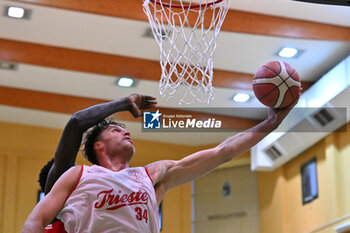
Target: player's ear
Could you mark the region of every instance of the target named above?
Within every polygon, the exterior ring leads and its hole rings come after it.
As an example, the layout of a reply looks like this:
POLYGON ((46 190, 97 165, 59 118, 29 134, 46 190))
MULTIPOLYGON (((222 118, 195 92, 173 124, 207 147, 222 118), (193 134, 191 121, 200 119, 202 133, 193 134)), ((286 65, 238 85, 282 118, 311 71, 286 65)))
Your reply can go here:
POLYGON ((104 148, 104 143, 100 141, 96 141, 94 144, 94 150, 97 151, 98 151, 104 148))

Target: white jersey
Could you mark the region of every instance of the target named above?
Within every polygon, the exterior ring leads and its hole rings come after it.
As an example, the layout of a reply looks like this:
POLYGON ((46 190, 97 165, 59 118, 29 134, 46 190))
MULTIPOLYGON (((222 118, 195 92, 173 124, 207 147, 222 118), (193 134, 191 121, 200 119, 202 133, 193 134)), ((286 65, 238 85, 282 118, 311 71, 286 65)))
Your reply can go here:
POLYGON ((152 233, 159 232, 158 211, 155 192, 152 181, 144 167, 130 168, 115 172, 100 166, 95 165, 93 166, 83 166, 80 179, 76 187, 66 201, 62 210, 57 216, 64 223, 65 229, 68 233, 76 232, 83 233, 134 233, 138 232, 143 233, 152 233))

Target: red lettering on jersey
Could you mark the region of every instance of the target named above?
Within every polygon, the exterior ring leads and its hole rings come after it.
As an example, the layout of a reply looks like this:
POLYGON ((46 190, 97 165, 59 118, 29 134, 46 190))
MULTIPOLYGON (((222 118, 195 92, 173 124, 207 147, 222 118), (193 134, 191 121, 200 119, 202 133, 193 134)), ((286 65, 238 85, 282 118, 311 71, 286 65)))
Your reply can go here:
POLYGON ((109 189, 111 190, 102 191, 96 195, 98 199, 102 195, 102 199, 98 201, 94 204, 95 209, 96 208, 109 207, 105 209, 108 210, 115 210, 122 207, 129 205, 141 204, 145 204, 145 206, 148 202, 148 198, 149 196, 147 192, 137 191, 139 192, 133 192, 129 194, 124 193, 123 195, 119 189, 118 193, 120 194, 115 194, 113 193, 114 189, 109 189))

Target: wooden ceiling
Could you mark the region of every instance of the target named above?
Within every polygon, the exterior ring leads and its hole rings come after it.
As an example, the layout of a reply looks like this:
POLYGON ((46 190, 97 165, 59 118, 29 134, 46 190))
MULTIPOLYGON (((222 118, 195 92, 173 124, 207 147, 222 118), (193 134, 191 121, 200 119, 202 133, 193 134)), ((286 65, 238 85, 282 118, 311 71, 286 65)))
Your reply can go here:
MULTIPOLYGON (((233 10, 229 10, 222 27, 223 31, 257 34, 273 36, 326 40, 331 40, 350 41, 350 29, 346 27, 317 23, 300 20, 291 19, 233 10)), ((125 1, 107 0, 73 0, 38 0, 34 1, 30 0, 14 0, 14 2, 21 2, 76 11, 98 14, 135 20, 148 21, 147 17, 143 11, 141 0, 129 0, 125 1)))
MULTIPOLYGON (((157 81, 161 73, 160 67, 157 61, 78 50, 4 39, 0 39, 0 60, 83 72, 115 76, 127 75, 141 79, 153 81, 157 81)), ((350 41, 350 28, 298 20, 265 15, 234 10, 230 10, 222 27, 224 31, 284 37, 323 40, 350 41)), ((0 104, 25 108, 71 114, 94 104, 105 102, 105 100, 64 95, 1 86, 0 91, 0 104)), ((142 9, 141 0, 118 1, 114 0, 39 0, 35 1, 27 0, 16 0, 12 1, 76 11, 98 14, 135 20, 148 21, 142 9)), ((245 89, 251 88, 252 74, 219 70, 214 70, 215 76, 213 85, 217 87, 245 89)), ((231 117, 225 117, 226 122, 231 122, 226 128, 246 129, 258 122, 254 120, 231 117)), ((303 82, 304 91, 313 83, 303 82)), ((124 116, 124 120, 135 120, 128 116, 124 116)), ((203 117, 213 117, 212 113, 208 115, 202 114, 203 117)), ((164 107, 161 111, 169 111, 164 107)))

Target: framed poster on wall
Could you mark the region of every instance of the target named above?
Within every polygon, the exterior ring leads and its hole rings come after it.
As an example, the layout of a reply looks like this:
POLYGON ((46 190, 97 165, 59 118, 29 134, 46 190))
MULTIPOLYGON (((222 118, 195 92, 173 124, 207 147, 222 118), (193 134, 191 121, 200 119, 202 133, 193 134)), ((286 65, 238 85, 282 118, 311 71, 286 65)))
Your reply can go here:
POLYGON ((302 201, 303 205, 304 205, 312 201, 317 198, 318 198, 318 188, 317 167, 317 162, 316 157, 315 157, 305 163, 301 166, 301 173, 302 193, 302 201))

